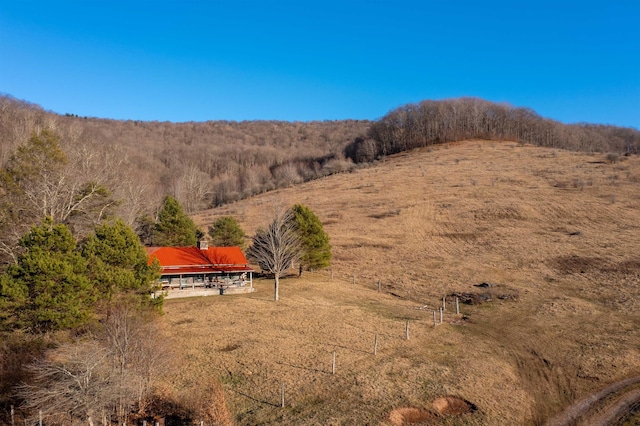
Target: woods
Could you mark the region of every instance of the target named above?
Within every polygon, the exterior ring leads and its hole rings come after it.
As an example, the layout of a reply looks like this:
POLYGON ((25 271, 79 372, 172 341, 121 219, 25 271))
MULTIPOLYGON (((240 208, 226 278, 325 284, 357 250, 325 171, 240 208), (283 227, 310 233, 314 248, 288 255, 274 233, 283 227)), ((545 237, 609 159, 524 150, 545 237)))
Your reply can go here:
POLYGON ((75 172, 94 177, 83 181, 92 181, 110 189, 113 199, 119 202, 113 207, 128 225, 133 225, 137 219, 146 215, 154 217, 164 197, 170 195, 177 199, 188 214, 201 209, 223 204, 280 187, 284 187, 347 169, 353 165, 343 157, 343 147, 365 131, 371 122, 364 120, 321 121, 309 122, 253 121, 238 122, 216 121, 179 123, 126 121, 81 117, 70 114, 64 116, 45 111, 38 106, 6 96, 0 96, 0 167, 6 167, 7 162, 18 146, 25 144, 34 132, 38 135, 44 128, 58 135, 61 148, 75 172))
POLYGON ((301 122, 261 121, 230 122, 216 121, 179 123, 128 121, 81 117, 70 114, 63 116, 48 112, 38 106, 6 96, 0 96, 0 166, 8 171, 17 169, 21 156, 18 147, 26 147, 35 132, 37 138, 55 140, 61 152, 48 154, 60 158, 55 171, 62 180, 52 180, 74 203, 57 208, 76 222, 78 227, 95 224, 94 220, 113 214, 123 219, 127 225, 140 227, 146 218, 156 219, 163 199, 169 194, 177 200, 187 214, 331 174, 350 170, 360 163, 369 163, 383 156, 419 147, 473 138, 514 141, 562 149, 630 154, 640 152, 640 133, 637 129, 595 124, 565 124, 540 116, 532 110, 473 98, 425 101, 396 108, 377 121, 355 120, 301 122))
POLYGON ((640 152, 640 132, 636 129, 594 124, 565 124, 549 119, 544 118, 528 108, 518 108, 505 104, 494 103, 475 98, 461 98, 439 101, 423 101, 417 104, 409 104, 398 108, 371 124, 366 136, 357 138, 345 148, 345 155, 356 163, 370 162, 379 157, 429 145, 473 139, 498 140, 506 140, 546 147, 589 152, 616 152, 622 154, 636 154, 640 152))

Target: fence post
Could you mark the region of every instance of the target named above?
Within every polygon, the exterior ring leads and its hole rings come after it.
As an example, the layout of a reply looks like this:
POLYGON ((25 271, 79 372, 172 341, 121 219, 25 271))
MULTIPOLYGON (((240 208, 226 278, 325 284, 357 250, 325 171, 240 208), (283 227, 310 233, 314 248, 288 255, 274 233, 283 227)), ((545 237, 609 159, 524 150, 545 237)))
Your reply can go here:
POLYGON ((440 323, 443 323, 443 309, 441 306, 440 311, 440 323))
POLYGON ((10 408, 11 418, 11 422, 12 426, 15 426, 15 416, 14 407, 12 404, 10 408))
POLYGON ((456 295, 455 301, 456 311, 456 315, 458 315, 460 313, 459 308, 459 299, 456 295))
POLYGON ((337 352, 333 351, 332 358, 332 374, 335 374, 336 360, 336 353, 337 352))
POLYGON ((437 324, 436 312, 434 309, 433 313, 433 317, 434 327, 438 325, 437 324))
POLYGON ((282 382, 281 395, 281 407, 284 408, 285 406, 285 386, 284 382, 282 382))
POLYGON ((381 292, 381 282, 379 279, 377 283, 378 288, 378 292, 381 292))
POLYGON ((378 336, 378 335, 376 332, 374 339, 374 355, 377 355, 378 336))
POLYGON ((409 320, 406 320, 405 333, 406 340, 409 340, 409 320))

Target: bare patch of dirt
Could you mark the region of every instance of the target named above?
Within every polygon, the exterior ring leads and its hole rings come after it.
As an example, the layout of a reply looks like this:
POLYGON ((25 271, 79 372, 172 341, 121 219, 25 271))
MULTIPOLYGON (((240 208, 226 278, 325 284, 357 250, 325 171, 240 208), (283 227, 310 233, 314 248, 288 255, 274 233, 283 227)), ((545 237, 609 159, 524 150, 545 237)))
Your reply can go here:
POLYGON ((393 426, 401 426, 411 424, 427 424, 437 418, 435 414, 421 408, 409 407, 402 407, 394 410, 389 415, 389 420, 393 426))
POLYGON ((395 409, 389 414, 389 420, 394 426, 398 426, 422 424, 431 424, 439 418, 451 416, 458 416, 475 412, 477 408, 474 404, 461 398, 456 396, 449 395, 436 398, 431 402, 436 412, 435 413, 421 408, 411 407, 403 407, 395 409))
POLYGON ((443 396, 435 399, 432 403, 437 412, 442 415, 459 415, 476 412, 477 408, 475 405, 461 398, 454 396, 443 396))

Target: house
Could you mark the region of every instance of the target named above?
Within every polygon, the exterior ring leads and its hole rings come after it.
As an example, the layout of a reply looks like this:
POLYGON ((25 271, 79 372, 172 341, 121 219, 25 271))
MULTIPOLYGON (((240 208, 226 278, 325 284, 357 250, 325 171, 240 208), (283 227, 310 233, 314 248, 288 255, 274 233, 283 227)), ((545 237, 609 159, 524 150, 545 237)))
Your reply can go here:
POLYGON ((207 242, 202 242, 196 247, 146 247, 150 262, 157 258, 161 266, 161 275, 160 282, 163 289, 170 289, 177 288, 182 289, 189 288, 193 289, 197 287, 214 288, 223 290, 237 288, 247 288, 253 291, 253 270, 239 247, 208 247, 207 242))

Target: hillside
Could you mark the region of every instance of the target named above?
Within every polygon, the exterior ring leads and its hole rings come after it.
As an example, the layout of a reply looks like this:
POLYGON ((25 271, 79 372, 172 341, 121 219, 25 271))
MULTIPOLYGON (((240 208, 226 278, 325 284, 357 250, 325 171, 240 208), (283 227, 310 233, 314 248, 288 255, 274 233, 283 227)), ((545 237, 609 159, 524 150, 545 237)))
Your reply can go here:
POLYGON ((168 301, 164 321, 184 352, 184 369, 175 386, 206 375, 220 378, 238 424, 389 424, 389 412, 405 406, 435 411, 437 396, 455 395, 476 405, 476 413, 440 418, 442 424, 538 424, 574 400, 618 380, 640 373, 640 249, 640 158, 632 156, 611 164, 603 154, 586 154, 500 142, 470 141, 422 149, 389 157, 374 166, 271 192, 194 216, 203 228, 220 215, 235 215, 249 235, 269 222, 275 208, 304 202, 321 217, 334 247, 333 279, 327 270, 281 282, 281 303, 271 302, 271 281, 257 281, 258 293, 247 296, 168 301), (434 328, 432 309, 440 306, 441 297, 455 293, 484 303, 461 304, 462 317, 453 315, 450 295, 444 323, 434 328), (279 408, 281 382, 286 383, 287 408, 279 408), (330 374, 332 351, 337 352, 337 374, 330 374), (374 334, 381 336, 377 355, 372 355, 374 334), (405 320, 410 320, 411 340, 404 340, 405 320), (375 291, 380 279, 382 294, 375 291))
POLYGON ((180 123, 101 119, 68 114, 63 116, 45 110, 41 107, 0 94, 0 167, 5 166, 8 159, 18 146, 25 143, 34 131, 50 129, 60 135, 62 147, 71 161, 70 167, 72 171, 89 167, 95 181, 104 182, 121 202, 120 215, 131 225, 138 216, 148 214, 153 215, 165 195, 173 195, 189 212, 229 202, 279 187, 283 187, 349 168, 342 153, 345 146, 367 131, 371 122, 364 120, 290 122, 262 120, 235 122, 217 120, 180 123), (94 165, 96 157, 102 161, 94 165))

